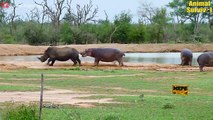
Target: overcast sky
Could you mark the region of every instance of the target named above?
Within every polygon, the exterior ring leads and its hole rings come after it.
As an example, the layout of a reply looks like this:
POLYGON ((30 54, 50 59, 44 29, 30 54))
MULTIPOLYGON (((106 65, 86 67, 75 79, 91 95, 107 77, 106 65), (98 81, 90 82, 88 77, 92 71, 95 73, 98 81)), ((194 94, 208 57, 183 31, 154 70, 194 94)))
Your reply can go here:
MULTIPOLYGON (((136 22, 137 22, 138 17, 137 10, 138 12, 138 7, 140 7, 142 2, 143 4, 144 2, 148 3, 152 3, 153 7, 163 7, 167 4, 173 0, 130 0, 132 1, 128 0, 92 0, 92 2, 94 6, 98 6, 99 10, 97 16, 98 19, 104 19, 105 17, 104 10, 106 11, 108 15, 110 20, 113 20, 115 15, 119 14, 123 11, 129 11, 133 16, 133 21, 136 22)), ((17 4, 22 3, 17 9, 17 14, 21 16, 22 18, 25 17, 26 17, 26 13, 28 13, 37 5, 35 5, 33 0, 15 0, 16 5, 17 4)), ((73 8, 77 5, 75 4, 79 4, 81 5, 89 3, 89 0, 72 0, 72 4, 73 8)), ((47 1, 51 4, 53 4, 54 0, 49 0, 47 1)), ((34 0, 39 3, 43 0, 34 0)))

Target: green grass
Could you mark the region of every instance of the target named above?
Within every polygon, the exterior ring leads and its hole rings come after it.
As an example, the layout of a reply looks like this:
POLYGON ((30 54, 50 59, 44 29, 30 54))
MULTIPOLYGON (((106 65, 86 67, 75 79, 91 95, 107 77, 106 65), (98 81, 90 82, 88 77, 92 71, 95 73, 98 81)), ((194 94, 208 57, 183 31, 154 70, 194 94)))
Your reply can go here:
MULTIPOLYGON (((113 98, 118 104, 94 104, 97 106, 90 108, 86 108, 64 105, 57 108, 44 108, 43 115, 43 120, 175 120, 173 119, 182 120, 213 120, 213 78, 212 71, 206 72, 170 72, 154 71, 132 70, 94 70, 66 69, 57 69, 51 70, 45 69, 47 70, 22 70, 2 72, 0 74, 0 91, 36 91, 39 89, 40 79, 40 74, 44 72, 44 84, 46 89, 50 88, 59 89, 78 90, 76 91, 88 92, 96 94, 95 96, 85 97, 80 99, 90 99, 113 98), (173 83, 174 84, 183 84, 189 86, 189 95, 187 96, 175 95, 171 93, 173 83), (134 74, 138 74, 134 76, 121 76, 124 75, 132 75, 134 74), (108 75, 112 77, 103 77, 108 75)), ((0 111, 4 111, 2 108, 0 111)))
POLYGON ((37 87, 34 87, 30 86, 32 87, 28 86, 24 86, 18 85, 20 86, 16 85, 0 85, 0 91, 37 91, 41 88, 37 87))

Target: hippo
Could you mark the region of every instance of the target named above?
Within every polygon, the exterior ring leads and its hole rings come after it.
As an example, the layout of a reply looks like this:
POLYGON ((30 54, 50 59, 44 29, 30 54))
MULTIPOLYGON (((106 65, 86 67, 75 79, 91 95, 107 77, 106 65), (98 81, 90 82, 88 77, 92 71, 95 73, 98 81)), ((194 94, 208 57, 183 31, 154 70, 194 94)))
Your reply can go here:
POLYGON ((56 60, 61 61, 65 61, 69 60, 69 59, 73 61, 74 64, 72 65, 76 65, 78 61, 79 65, 81 65, 81 60, 79 58, 79 53, 76 49, 68 47, 59 48, 55 47, 51 47, 53 46, 49 47, 45 50, 44 54, 40 57, 37 58, 42 62, 44 62, 48 59, 47 65, 48 64, 49 66, 53 66, 53 64, 54 64, 56 60), (51 64, 48 63, 51 62, 51 64))
POLYGON ((95 66, 98 66, 99 62, 99 61, 108 62, 118 61, 120 66, 121 66, 125 65, 123 63, 123 56, 125 56, 124 52, 121 51, 117 49, 111 48, 91 48, 87 49, 83 52, 81 53, 82 57, 90 56, 95 58, 95 62, 94 60, 95 66))
POLYGON ((213 67, 213 52, 206 52, 202 54, 197 58, 197 61, 199 65, 200 72, 204 71, 203 70, 204 65, 205 66, 209 67, 213 67))
POLYGON ((192 50, 187 49, 183 49, 181 52, 181 64, 182 66, 186 65, 190 65, 191 66, 192 65, 192 61, 193 55, 191 51, 192 50))

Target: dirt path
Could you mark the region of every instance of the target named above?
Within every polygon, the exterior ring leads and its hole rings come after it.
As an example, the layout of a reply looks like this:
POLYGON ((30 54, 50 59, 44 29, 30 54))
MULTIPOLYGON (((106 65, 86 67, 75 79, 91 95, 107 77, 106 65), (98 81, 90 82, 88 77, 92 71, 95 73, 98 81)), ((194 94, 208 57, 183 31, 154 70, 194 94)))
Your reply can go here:
MULTIPOLYGON (((56 90, 52 90, 44 91, 44 102, 46 106, 48 102, 50 106, 51 105, 56 104, 67 104, 79 106, 84 107, 90 107, 95 106, 92 104, 103 103, 119 103, 112 100, 114 99, 110 98, 91 99, 81 99, 81 97, 84 97, 97 96, 98 94, 83 93, 69 90, 65 90, 55 89, 56 90)), ((20 102, 29 103, 35 101, 33 102, 38 102, 40 97, 40 92, 0 92, 0 102, 4 102, 8 101, 13 102, 20 102)))

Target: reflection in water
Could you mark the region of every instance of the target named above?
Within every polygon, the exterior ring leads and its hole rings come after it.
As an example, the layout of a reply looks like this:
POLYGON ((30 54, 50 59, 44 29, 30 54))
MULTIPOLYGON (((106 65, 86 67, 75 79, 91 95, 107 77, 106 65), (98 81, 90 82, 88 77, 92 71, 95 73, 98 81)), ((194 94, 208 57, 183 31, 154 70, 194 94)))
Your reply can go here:
MULTIPOLYGON (((132 62, 136 63, 140 62, 145 63, 155 63, 172 64, 179 64, 181 63, 180 54, 181 53, 127 53, 124 59, 125 62, 132 62)), ((201 54, 203 53, 193 53, 193 56, 192 65, 197 65, 197 57, 201 54)))
MULTIPOLYGON (((171 64, 181 64, 180 53, 125 53, 124 62, 137 63, 154 63, 171 64)), ((41 56, 39 55, 30 55, 28 56, 0 56, 0 61, 38 61, 37 57, 41 56)), ((199 55, 203 53, 193 53, 193 59, 192 63, 193 65, 197 65, 197 61, 196 60, 199 55)), ((90 57, 80 57, 81 60, 85 62, 85 61, 92 62, 94 61, 94 58, 90 57)))

